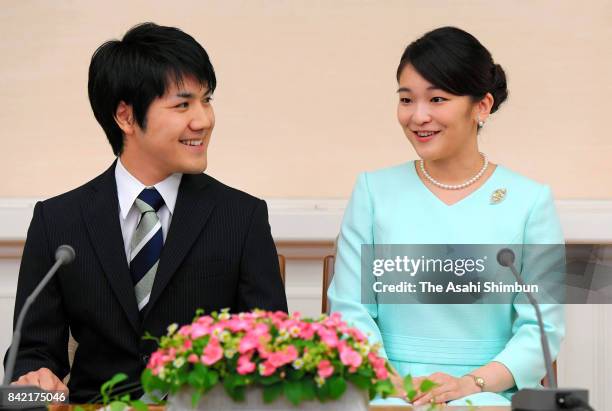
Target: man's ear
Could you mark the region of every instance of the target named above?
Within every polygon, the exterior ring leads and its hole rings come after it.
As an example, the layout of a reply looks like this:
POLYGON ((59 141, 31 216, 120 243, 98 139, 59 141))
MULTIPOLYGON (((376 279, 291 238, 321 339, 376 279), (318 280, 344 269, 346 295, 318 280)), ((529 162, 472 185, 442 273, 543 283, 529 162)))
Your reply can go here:
POLYGON ((133 114, 133 110, 132 106, 127 104, 121 100, 116 109, 115 113, 114 118, 118 126, 120 127, 124 134, 126 136, 134 134, 135 128, 135 122, 133 114))

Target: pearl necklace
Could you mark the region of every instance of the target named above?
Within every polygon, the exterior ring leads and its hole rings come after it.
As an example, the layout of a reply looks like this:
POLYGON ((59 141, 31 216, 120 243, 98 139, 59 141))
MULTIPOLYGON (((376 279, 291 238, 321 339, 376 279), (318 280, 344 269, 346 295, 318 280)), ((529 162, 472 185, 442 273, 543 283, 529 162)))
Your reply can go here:
POLYGON ((429 175, 425 168, 423 160, 419 160, 420 169, 423 175, 433 184, 441 188, 451 190, 458 190, 469 186, 481 178, 484 173, 487 169, 489 164, 486 154, 480 153, 483 158, 484 164, 480 171, 473 177, 463 183, 455 185, 444 184, 439 182, 429 175))

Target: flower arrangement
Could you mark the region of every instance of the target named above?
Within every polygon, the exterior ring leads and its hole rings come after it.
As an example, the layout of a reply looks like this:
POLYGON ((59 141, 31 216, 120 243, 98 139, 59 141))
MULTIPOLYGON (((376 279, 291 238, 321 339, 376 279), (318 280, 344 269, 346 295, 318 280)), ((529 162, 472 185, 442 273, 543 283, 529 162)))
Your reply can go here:
POLYGON ((299 313, 269 312, 258 310, 246 313, 232 314, 225 310, 206 315, 199 311, 191 324, 179 327, 175 323, 168 328, 168 334, 158 341, 159 349, 152 354, 142 377, 143 388, 148 392, 163 392, 176 393, 179 389, 189 386, 193 389, 192 402, 195 407, 201 396, 219 384, 223 385, 226 393, 235 401, 244 400, 246 388, 253 386, 262 387, 263 402, 270 403, 283 394, 294 405, 310 400, 326 401, 340 398, 347 388, 347 382, 369 393, 370 399, 377 395, 384 397, 395 392, 390 377, 390 367, 384 358, 378 356, 378 345, 369 344, 366 336, 357 329, 348 326, 339 313, 321 316, 317 319, 302 319, 299 313))

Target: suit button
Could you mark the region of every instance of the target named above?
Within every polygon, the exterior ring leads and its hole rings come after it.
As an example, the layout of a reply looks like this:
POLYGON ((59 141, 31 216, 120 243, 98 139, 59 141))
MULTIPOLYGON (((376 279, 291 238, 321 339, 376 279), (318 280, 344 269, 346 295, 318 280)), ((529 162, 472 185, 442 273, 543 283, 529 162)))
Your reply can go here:
POLYGON ((150 355, 146 354, 142 354, 141 357, 142 364, 145 366, 147 365, 150 357, 150 355))

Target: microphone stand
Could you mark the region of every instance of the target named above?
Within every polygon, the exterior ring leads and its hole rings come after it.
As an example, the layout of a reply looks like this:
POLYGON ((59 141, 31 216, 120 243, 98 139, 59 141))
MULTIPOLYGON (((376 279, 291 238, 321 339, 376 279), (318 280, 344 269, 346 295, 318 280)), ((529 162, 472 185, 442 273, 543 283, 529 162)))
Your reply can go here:
POLYGON ((34 290, 27 298, 21 310, 16 323, 14 332, 5 367, 5 373, 2 386, 0 386, 0 409, 22 409, 26 408, 35 409, 42 408, 46 409, 46 402, 38 398, 44 397, 47 392, 36 386, 11 385, 15 363, 21 338, 21 332, 24 320, 27 313, 33 303, 40 293, 53 277, 60 266, 68 264, 74 260, 75 256, 75 251, 71 246, 63 245, 56 250, 55 257, 56 261, 34 290))
POLYGON ((541 339, 542 350, 546 367, 548 387, 536 389, 530 388, 524 388, 520 390, 512 396, 511 409, 517 411, 545 411, 568 410, 593 410, 588 404, 588 390, 584 389, 557 389, 556 378, 553 378, 552 360, 548 341, 543 322, 541 313, 538 302, 527 289, 523 280, 514 266, 515 256, 514 252, 508 248, 504 248, 499 251, 497 255, 497 261, 502 266, 510 268, 516 280, 522 287, 524 293, 535 310, 541 339))

